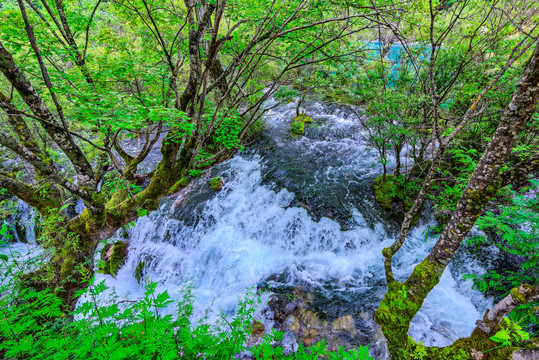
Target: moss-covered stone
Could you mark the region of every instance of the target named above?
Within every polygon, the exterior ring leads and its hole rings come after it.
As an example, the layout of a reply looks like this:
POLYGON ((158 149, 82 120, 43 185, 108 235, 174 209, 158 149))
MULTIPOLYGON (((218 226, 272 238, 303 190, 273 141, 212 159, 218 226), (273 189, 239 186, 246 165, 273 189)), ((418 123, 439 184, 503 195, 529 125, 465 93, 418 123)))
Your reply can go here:
POLYGON ((305 114, 301 114, 297 116, 292 120, 295 121, 302 121, 304 123, 312 123, 313 121, 310 117, 305 114))
POLYGON ((169 191, 169 193, 174 193, 180 190, 181 188, 185 187, 189 184, 189 180, 187 177, 183 177, 175 183, 171 188, 169 191))
POLYGON ((387 175, 385 176, 378 176, 375 180, 373 184, 373 188, 377 202, 379 203, 381 207, 387 210, 391 210, 391 204, 395 198, 397 194, 397 186, 393 175, 387 175))
POLYGON ((128 248, 129 244, 125 241, 118 241, 114 244, 107 244, 104 248, 101 253, 101 263, 99 269, 101 272, 115 276, 120 268, 125 264, 127 258, 128 252, 128 248))
MULTIPOLYGON (((384 210, 391 211, 396 220, 401 221, 404 219, 404 215, 412 208, 418 191, 414 189, 413 184, 416 180, 406 180, 403 175, 396 176, 392 175, 378 176, 373 183, 373 189, 375 193, 376 200, 384 210)), ((412 224, 416 224, 419 220, 419 214, 412 220, 412 224)))
POLYGON ((299 135, 303 135, 304 133, 304 127, 306 123, 312 123, 313 121, 310 117, 304 114, 299 114, 301 115, 298 115, 293 119, 290 131, 293 134, 299 135))
POLYGON ((143 277, 145 268, 145 261, 142 261, 138 263, 135 270, 135 274, 134 274, 137 281, 140 285, 140 283, 143 277))
POLYGON ((216 191, 220 191, 222 189, 223 185, 223 181, 221 177, 216 177, 210 180, 210 187, 216 191))
POLYGON ((304 133, 304 123, 300 121, 294 121, 291 126, 290 132, 294 134, 301 135, 305 134, 304 133))

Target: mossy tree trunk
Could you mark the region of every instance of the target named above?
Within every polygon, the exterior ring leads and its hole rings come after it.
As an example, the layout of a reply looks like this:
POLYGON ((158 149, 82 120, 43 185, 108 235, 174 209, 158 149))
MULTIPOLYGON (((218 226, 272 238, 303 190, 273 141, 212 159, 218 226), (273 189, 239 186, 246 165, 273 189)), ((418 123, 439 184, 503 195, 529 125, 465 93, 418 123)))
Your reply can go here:
MULTIPOLYGON (((449 221, 429 255, 416 267, 411 275, 403 282, 399 282, 394 279, 391 267, 391 261, 394 254, 400 247, 404 239, 399 237, 397 246, 384 249, 385 266, 388 291, 375 314, 375 319, 381 326, 388 343, 389 350, 393 359, 411 359, 415 345, 408 338, 408 331, 410 323, 421 307, 428 294, 438 283, 444 270, 490 200, 504 184, 501 171, 526 125, 530 120, 536 109, 539 98, 539 43, 536 43, 534 51, 518 86, 498 125, 493 137, 468 182, 449 221)), ((509 170, 510 174, 519 173, 525 176, 526 172, 509 170)), ((529 161, 524 161, 524 168, 529 170, 529 161)), ((489 328, 497 327, 497 322, 493 321, 489 328)), ((489 319, 500 317, 492 315, 489 319)), ((483 347, 479 350, 489 350, 483 347)))

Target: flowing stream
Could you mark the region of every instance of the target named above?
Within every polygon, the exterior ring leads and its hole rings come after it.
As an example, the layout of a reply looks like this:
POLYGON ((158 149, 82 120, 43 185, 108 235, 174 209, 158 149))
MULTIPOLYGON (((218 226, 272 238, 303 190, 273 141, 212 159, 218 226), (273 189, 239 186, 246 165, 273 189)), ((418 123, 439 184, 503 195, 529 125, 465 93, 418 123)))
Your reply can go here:
MULTIPOLYGON (((299 138, 290 137, 289 130, 296 106, 292 103, 275 108, 267 117, 266 129, 261 139, 233 158, 216 166, 175 196, 163 200, 158 211, 139 219, 123 238, 128 237, 130 251, 127 261, 115 278, 98 274, 119 295, 134 299, 142 297, 144 279, 139 283, 135 277, 136 268, 143 262, 143 278, 159 283, 158 291, 167 290, 173 296, 178 296, 183 282, 192 280, 196 293, 196 310, 200 317, 208 307, 233 315, 237 302, 251 285, 275 291, 303 287, 314 295, 313 309, 331 320, 349 314, 360 334, 353 342, 371 345, 371 354, 379 360, 386 357, 380 334, 372 320, 372 313, 385 293, 385 284, 381 251, 393 241, 399 227, 376 203, 371 186, 374 178, 382 172, 374 151, 365 144, 358 121, 340 107, 316 103, 307 105, 306 112, 315 122, 306 126, 306 134, 299 138), (220 175, 224 181, 224 188, 218 193, 210 188, 209 179, 220 175)), ((463 246, 413 322, 410 331, 411 336, 429 346, 444 346, 463 336, 468 336, 491 301, 471 288, 471 282, 460 279, 463 273, 481 273, 485 261, 496 254, 476 253, 463 246)), ((426 255, 436 240, 427 227, 433 223, 425 213, 422 222, 412 230, 407 241, 394 260, 397 278, 404 279, 426 255)), ((272 320, 259 315, 266 328, 272 326, 272 320)))
MULTIPOLYGON (((291 137, 289 130, 295 111, 295 103, 278 106, 267 115, 266 129, 259 140, 231 159, 219 164, 174 196, 165 198, 157 211, 139 219, 128 231, 119 231, 115 237, 129 240, 130 249, 127 261, 115 278, 97 273, 97 281, 104 280, 111 289, 103 296, 105 300, 114 293, 122 298, 134 300, 143 297, 145 281, 158 282, 158 291, 167 290, 172 297, 179 297, 183 283, 192 282, 195 288, 197 317, 202 317, 206 309, 211 308, 215 317, 220 312, 233 315, 237 302, 250 286, 269 289, 269 294, 301 288, 311 295, 310 310, 329 322, 346 315, 350 315, 359 336, 348 337, 349 345, 368 344, 375 359, 386 359, 383 340, 371 316, 386 291, 381 251, 395 239, 399 225, 376 204, 371 184, 382 170, 377 161, 375 151, 365 144, 358 121, 345 110, 333 105, 307 104, 305 111, 314 119, 302 137, 291 137), (209 179, 220 175, 224 181, 224 188, 218 193, 210 188, 209 179), (137 265, 143 271, 140 283, 135 276, 137 265)), ((429 346, 443 346, 471 333, 475 322, 491 304, 491 300, 471 288, 471 282, 460 279, 463 273, 482 273, 485 264, 497 256, 489 249, 478 252, 466 247, 462 247, 412 323, 409 335, 429 346)), ((420 224, 412 230, 405 244, 394 259, 395 274, 401 280, 411 273, 413 267, 425 257, 437 238, 428 229, 434 222, 424 213, 420 224)), ((268 331, 274 323, 265 304, 257 315, 268 331)), ((265 295, 266 304, 271 295, 265 295)))

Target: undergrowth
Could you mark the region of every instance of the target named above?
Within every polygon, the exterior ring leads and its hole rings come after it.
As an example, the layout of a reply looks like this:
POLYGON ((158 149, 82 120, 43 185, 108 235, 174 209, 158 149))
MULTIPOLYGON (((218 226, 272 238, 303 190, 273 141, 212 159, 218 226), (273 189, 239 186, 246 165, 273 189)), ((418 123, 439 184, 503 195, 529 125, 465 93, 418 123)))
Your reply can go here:
MULTIPOLYGON (((119 301, 115 299, 107 305, 100 305, 97 299, 108 289, 103 282, 96 284, 91 282, 86 290, 79 292, 86 300, 81 302, 71 314, 63 314, 61 300, 50 291, 37 291, 27 288, 15 289, 8 284, 2 286, 0 304, 0 358, 13 359, 189 359, 235 359, 246 349, 246 344, 251 335, 250 325, 260 299, 250 290, 245 298, 239 301, 236 317, 229 318, 221 314, 221 320, 212 324, 207 323, 207 319, 192 323, 194 294, 191 286, 183 287, 183 297, 177 301, 172 300, 167 292, 156 293, 157 283, 147 284, 144 299, 134 302, 119 301), (164 309, 175 304, 176 309, 175 315, 163 314, 164 309)), ((249 350, 255 359, 352 359, 357 360, 370 359, 367 346, 354 351, 347 352, 342 349, 335 351, 328 351, 323 341, 306 349, 300 345, 296 354, 283 355, 283 348, 276 343, 285 334, 274 330, 263 336, 259 344, 249 350)))

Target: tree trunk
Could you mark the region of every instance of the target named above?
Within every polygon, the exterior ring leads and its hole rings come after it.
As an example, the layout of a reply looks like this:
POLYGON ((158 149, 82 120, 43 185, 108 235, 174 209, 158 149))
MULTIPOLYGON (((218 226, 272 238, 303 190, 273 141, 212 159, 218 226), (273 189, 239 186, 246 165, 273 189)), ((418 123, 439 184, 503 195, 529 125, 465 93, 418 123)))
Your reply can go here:
POLYGON ((400 143, 399 145, 395 145, 394 149, 395 149, 396 164, 394 172, 394 174, 397 178, 398 177, 400 176, 401 160, 401 156, 402 146, 400 143))

